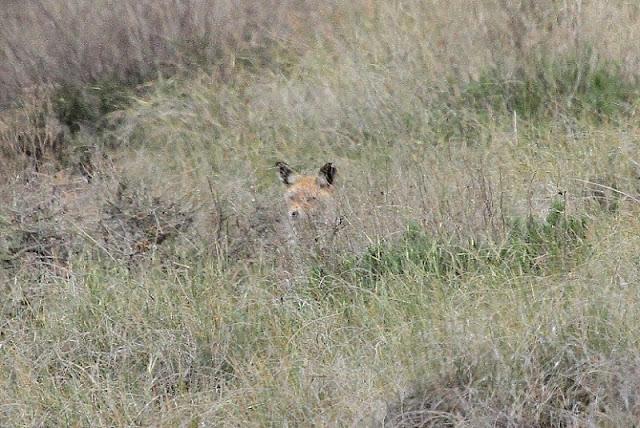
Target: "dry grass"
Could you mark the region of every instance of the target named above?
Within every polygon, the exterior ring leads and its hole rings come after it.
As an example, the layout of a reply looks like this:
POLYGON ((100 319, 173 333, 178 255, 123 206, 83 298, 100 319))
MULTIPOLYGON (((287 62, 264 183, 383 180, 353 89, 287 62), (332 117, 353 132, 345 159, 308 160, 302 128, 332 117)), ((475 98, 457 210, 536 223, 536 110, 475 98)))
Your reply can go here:
POLYGON ((629 3, 500 1, 428 3, 413 1, 339 3, 149 2, 90 3, 51 0, 2 10, 0 80, 9 98, 44 80, 55 95, 26 97, 0 118, 2 185, 0 197, 0 419, 10 425, 189 426, 633 426, 640 416, 638 302, 639 203, 637 101, 637 9, 629 3), (329 161, 338 167, 337 196, 344 223, 328 253, 309 245, 290 246, 283 231, 284 203, 274 164, 283 159, 304 172, 329 161), (79 115, 55 91, 66 77, 89 97, 101 98, 82 86, 114 75, 123 80, 153 77, 142 92, 127 95, 127 107, 105 116, 79 115), (14 30, 27 23, 35 34, 23 38, 14 30), (82 126, 67 119, 82 116, 82 126))
POLYGON ((321 33, 326 20, 331 17, 332 4, 325 2, 271 2, 190 0, 186 1, 135 1, 113 2, 39 0, 26 3, 8 2, 0 13, 2 44, 0 48, 0 84, 5 88, 0 103, 6 103, 24 88, 44 82, 82 84, 113 78, 133 83, 142 83, 144 79, 156 77, 158 72, 169 73, 201 66, 216 70, 229 79, 233 75, 236 62, 252 62, 255 67, 269 66, 272 51, 280 45, 286 45, 292 56, 304 48, 308 33, 303 34, 301 30, 312 27, 321 33))

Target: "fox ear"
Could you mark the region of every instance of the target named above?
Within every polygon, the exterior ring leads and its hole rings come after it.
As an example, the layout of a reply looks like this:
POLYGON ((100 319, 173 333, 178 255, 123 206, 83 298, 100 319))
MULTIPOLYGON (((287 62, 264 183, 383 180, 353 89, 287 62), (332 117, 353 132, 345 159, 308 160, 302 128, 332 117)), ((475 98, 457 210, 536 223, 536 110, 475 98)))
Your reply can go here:
POLYGON ((333 185, 337 170, 330 162, 327 163, 320 169, 318 177, 318 183, 321 187, 325 187, 333 185))
POLYGON ((284 162, 277 161, 275 165, 278 169, 278 175, 281 181, 287 186, 291 185, 295 182, 296 176, 291 168, 284 162))

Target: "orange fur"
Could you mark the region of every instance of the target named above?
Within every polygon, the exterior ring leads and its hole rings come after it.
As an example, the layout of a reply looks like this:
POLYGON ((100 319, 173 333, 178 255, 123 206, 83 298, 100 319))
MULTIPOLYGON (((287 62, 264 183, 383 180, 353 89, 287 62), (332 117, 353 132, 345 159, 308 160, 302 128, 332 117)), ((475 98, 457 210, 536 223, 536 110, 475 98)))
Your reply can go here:
POLYGON ((285 198, 289 218, 294 220, 312 217, 318 214, 325 214, 335 206, 334 195, 335 188, 333 181, 337 170, 329 163, 325 164, 317 176, 307 175, 297 175, 284 163, 278 161, 279 172, 281 180, 287 185, 287 189, 285 193, 285 198))

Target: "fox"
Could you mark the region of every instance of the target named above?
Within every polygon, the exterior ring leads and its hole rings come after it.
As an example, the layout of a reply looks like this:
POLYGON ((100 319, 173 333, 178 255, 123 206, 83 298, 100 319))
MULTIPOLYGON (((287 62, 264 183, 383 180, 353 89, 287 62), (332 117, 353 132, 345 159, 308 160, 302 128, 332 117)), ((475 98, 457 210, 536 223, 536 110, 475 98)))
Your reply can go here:
POLYGON ((280 180, 286 187, 284 197, 287 207, 287 217, 293 223, 299 223, 311 221, 315 223, 321 222, 327 224, 332 221, 331 217, 335 215, 336 204, 335 197, 335 182, 337 171, 336 167, 330 162, 321 167, 317 175, 299 175, 292 170, 287 163, 280 161, 276 163, 280 180))
POLYGON ((283 271, 289 276, 284 280, 288 287, 296 283, 299 277, 305 277, 308 266, 309 257, 315 260, 319 257, 327 260, 336 253, 336 239, 338 231, 344 227, 343 217, 338 215, 338 208, 336 183, 337 169, 331 162, 325 163, 315 175, 304 175, 296 173, 287 163, 279 161, 276 165, 278 178, 286 186, 283 194, 286 207, 286 219, 280 223, 283 233, 282 237, 286 239, 288 245, 281 247, 287 256, 280 260, 285 264, 283 271))

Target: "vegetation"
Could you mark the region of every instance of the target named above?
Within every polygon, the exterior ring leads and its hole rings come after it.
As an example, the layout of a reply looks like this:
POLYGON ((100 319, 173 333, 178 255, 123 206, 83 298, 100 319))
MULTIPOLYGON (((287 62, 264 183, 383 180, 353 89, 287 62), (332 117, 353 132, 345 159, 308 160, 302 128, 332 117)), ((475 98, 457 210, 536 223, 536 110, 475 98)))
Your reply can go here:
POLYGON ((193 426, 634 426, 640 418, 640 304, 638 143, 639 9, 629 2, 421 1, 132 1, 40 0, 27 3, 10 1, 0 10, 0 329, 0 418, 4 425, 193 426), (274 164, 278 159, 311 171, 330 160, 338 169, 337 185, 341 222, 328 248, 309 242, 290 243, 284 220, 284 203, 274 164))

